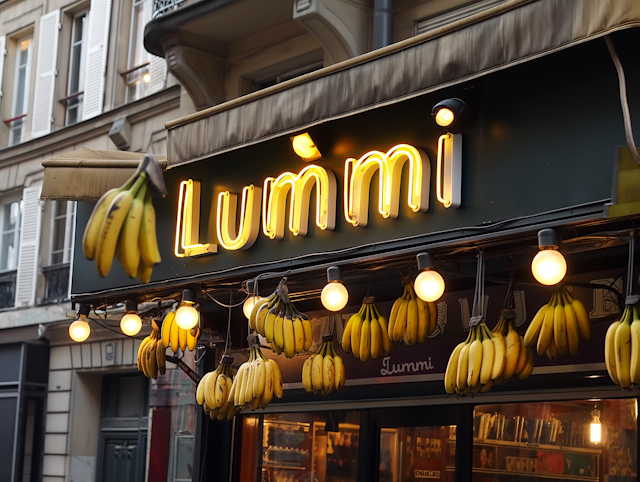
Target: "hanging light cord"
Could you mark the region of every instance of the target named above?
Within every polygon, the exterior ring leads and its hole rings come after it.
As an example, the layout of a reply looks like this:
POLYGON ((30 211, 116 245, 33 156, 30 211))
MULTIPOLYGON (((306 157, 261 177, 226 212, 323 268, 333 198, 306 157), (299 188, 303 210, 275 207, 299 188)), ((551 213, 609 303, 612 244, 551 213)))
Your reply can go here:
POLYGON ((228 313, 228 319, 227 334, 225 344, 225 348, 224 355, 228 355, 230 346, 230 340, 231 322, 231 318, 233 302, 232 303, 233 293, 230 289, 230 297, 228 313))
POLYGON ((626 138, 631 154, 638 166, 640 166, 640 154, 638 154, 634 141, 628 104, 626 90, 626 84, 624 72, 622 65, 619 59, 614 46, 609 36, 605 36, 605 41, 608 49, 611 56, 617 72, 619 81, 620 98, 623 115, 626 138))
POLYGON ((629 244, 629 251, 627 271, 627 283, 626 296, 628 297, 632 295, 633 289, 633 269, 634 265, 635 243, 634 232, 632 231, 630 235, 629 244))
POLYGON ((206 291, 203 292, 213 301, 219 305, 225 308, 234 308, 243 305, 244 301, 246 301, 247 297, 240 302, 235 304, 230 304, 228 305, 221 302, 217 300, 211 295, 206 291))
POLYGON ((469 325, 474 326, 481 322, 485 315, 484 311, 484 250, 480 250, 478 256, 477 273, 471 317, 469 325))

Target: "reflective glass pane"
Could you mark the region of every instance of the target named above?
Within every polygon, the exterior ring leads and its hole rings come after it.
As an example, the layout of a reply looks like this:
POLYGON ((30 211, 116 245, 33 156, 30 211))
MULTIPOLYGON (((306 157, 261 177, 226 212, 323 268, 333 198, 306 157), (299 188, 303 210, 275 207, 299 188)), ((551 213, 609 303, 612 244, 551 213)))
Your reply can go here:
POLYGON ((193 436, 178 436, 176 443, 176 457, 175 480, 180 480, 191 481, 193 476, 193 460, 194 438, 193 436))
POLYGON ((428 480, 455 481, 456 426, 387 428, 381 429, 380 437, 379 470, 379 482, 406 482, 424 479, 428 480))
POLYGON ((474 419, 473 482, 496 482, 504 480, 523 482, 536 479, 553 480, 580 480, 598 482, 626 482, 637 479, 637 403, 635 399, 620 400, 591 400, 476 406, 474 419))

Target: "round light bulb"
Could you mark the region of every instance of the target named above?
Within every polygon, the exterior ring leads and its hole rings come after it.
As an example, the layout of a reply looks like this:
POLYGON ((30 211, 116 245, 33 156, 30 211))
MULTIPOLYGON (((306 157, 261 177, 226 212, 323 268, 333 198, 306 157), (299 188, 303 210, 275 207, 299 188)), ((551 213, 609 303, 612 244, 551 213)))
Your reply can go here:
POLYGON ((122 318, 120 324, 121 330, 125 335, 129 336, 133 336, 139 333, 142 327, 142 323, 140 317, 135 313, 126 313, 122 318))
POLYGON ((320 155, 319 151, 309 134, 305 133, 300 135, 295 136, 292 141, 293 149, 297 155, 304 159, 310 159, 319 157, 320 155))
POLYGON ((445 283, 443 277, 435 270, 428 269, 421 272, 416 278, 413 286, 418 297, 424 301, 431 302, 437 301, 442 295, 445 289, 445 283))
POLYGON ((345 307, 348 301, 348 292, 345 286, 339 281, 328 282, 323 289, 321 293, 321 302, 326 309, 330 311, 339 311, 345 307))
POLYGON ((72 340, 76 342, 80 342, 85 341, 88 337, 90 333, 90 327, 85 317, 81 316, 81 318, 75 321, 70 325, 69 330, 69 335, 72 340))
POLYGON ((250 319, 254 306, 263 298, 254 295, 250 295, 245 301, 243 305, 243 312, 246 318, 250 319))
POLYGON ((446 127, 452 124, 455 118, 454 113, 450 109, 446 108, 441 108, 436 114, 435 118, 435 122, 442 127, 446 127))
POLYGON ((175 319, 179 327, 185 330, 189 330, 194 327, 198 323, 199 317, 199 313, 192 305, 188 304, 183 304, 176 312, 175 319))
POLYGON ((567 269, 567 264, 565 258, 559 251, 552 249, 546 249, 537 253, 532 262, 532 271, 533 275, 538 282, 544 285, 554 285, 560 282, 565 277, 567 269))
POLYGON ((146 84, 147 83, 149 82, 151 78, 149 73, 145 73, 143 76, 143 80, 146 84))

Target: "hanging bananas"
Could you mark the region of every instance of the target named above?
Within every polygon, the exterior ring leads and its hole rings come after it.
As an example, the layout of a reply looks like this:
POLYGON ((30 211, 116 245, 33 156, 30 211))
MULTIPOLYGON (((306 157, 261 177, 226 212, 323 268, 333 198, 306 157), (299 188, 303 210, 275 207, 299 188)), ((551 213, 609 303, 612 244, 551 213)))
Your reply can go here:
POLYGON ((263 336, 271 345, 272 350, 278 354, 284 353, 287 358, 291 358, 297 354, 310 349, 313 340, 311 323, 308 317, 296 309, 289 299, 288 293, 287 280, 283 278, 274 292, 269 297, 259 299, 251 313, 249 322, 251 327, 263 336))
POLYGON ((402 341, 407 345, 411 345, 423 342, 430 335, 435 331, 437 324, 437 306, 435 302, 425 302, 416 295, 413 284, 407 282, 404 286, 404 294, 394 302, 389 319, 388 330, 388 336, 391 341, 395 343, 402 341))
POLYGON ((150 378, 157 379, 158 374, 164 375, 166 371, 166 361, 165 346, 161 337, 159 328, 155 320, 152 320, 152 333, 143 340, 140 345, 137 356, 137 369, 145 374, 144 375, 150 378))
POLYGON ((628 388, 632 385, 640 384, 640 304, 627 304, 620 320, 612 323, 607 331, 605 339, 605 362, 608 373, 613 382, 624 388, 628 388))
POLYGON ((591 324, 586 310, 580 301, 571 297, 565 287, 553 294, 549 303, 541 307, 531 322, 524 336, 525 345, 529 347, 536 346, 537 352, 540 356, 546 354, 552 361, 556 361, 557 357, 569 353, 574 356, 578 354, 580 340, 586 343, 590 343, 592 338, 591 324))
POLYGON ((111 268, 114 256, 118 259, 127 275, 132 278, 136 278, 143 283, 149 283, 153 267, 161 260, 156 238, 155 211, 153 207, 151 191, 148 187, 148 176, 146 172, 137 173, 119 188, 112 189, 103 195, 96 204, 85 229, 83 240, 83 250, 86 257, 91 260, 95 260, 98 274, 103 277, 107 276, 111 268))
POLYGON ((494 385, 502 384, 512 377, 517 376, 521 379, 527 378, 533 370, 534 366, 534 355, 532 349, 525 346, 523 337, 515 330, 515 314, 511 311, 505 311, 492 331, 494 336, 503 340, 504 351, 504 369, 501 376, 493 376, 494 385))
POLYGON ((228 401, 235 406, 237 412, 249 408, 253 410, 266 407, 274 397, 282 398, 283 392, 283 383, 280 370, 276 362, 265 357, 258 346, 251 346, 250 351, 250 359, 239 367, 228 394, 228 401))
POLYGON ((365 362, 370 358, 376 359, 381 356, 390 354, 393 347, 393 345, 388 336, 388 330, 387 321, 375 304, 375 298, 372 296, 364 298, 362 308, 355 314, 351 316, 346 325, 343 332, 342 343, 342 347, 345 352, 353 351, 351 352, 362 361, 365 362))
POLYGON ((175 318, 175 311, 171 311, 166 315, 162 325, 162 333, 161 337, 165 347, 170 347, 173 352, 177 353, 179 348, 184 354, 188 348, 190 351, 194 351, 201 334, 200 327, 200 322, 188 331, 179 327, 175 318))
POLYGON ((204 410, 209 416, 211 420, 232 420, 236 413, 236 408, 229 396, 234 380, 234 373, 231 365, 233 358, 225 355, 220 364, 214 371, 205 374, 201 379, 197 387, 196 394, 196 400, 198 404, 202 405, 204 410))
POLYGON ((323 343, 316 353, 305 360, 302 371, 302 380, 303 386, 307 392, 311 392, 317 394, 327 395, 332 392, 340 390, 345 384, 346 380, 345 375, 345 369, 342 358, 338 356, 333 345, 333 336, 323 336, 323 343))

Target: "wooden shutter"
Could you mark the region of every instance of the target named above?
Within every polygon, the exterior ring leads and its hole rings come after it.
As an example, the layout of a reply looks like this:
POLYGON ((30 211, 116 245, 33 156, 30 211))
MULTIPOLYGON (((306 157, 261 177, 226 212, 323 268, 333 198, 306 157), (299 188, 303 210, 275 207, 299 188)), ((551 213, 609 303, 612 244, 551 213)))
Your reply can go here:
POLYGON ((6 52, 6 36, 0 36, 0 99, 2 98, 3 92, 3 73, 4 63, 6 52))
POLYGON ((39 246, 41 222, 41 209, 39 200, 42 186, 24 187, 23 194, 23 209, 22 216, 17 273, 15 307, 32 306, 35 302, 36 285, 38 270, 39 246))
POLYGON ((51 133, 56 73, 60 15, 59 9, 40 17, 40 20, 35 87, 31 134, 32 138, 51 133))
POLYGON ((111 5, 111 0, 92 0, 89 18, 89 25, 87 39, 87 51, 84 88, 83 120, 89 119, 102 113, 104 100, 105 78, 110 23, 111 5))
POLYGON ((151 55, 150 56, 149 73, 150 77, 149 88, 149 95, 163 89, 166 85, 166 81, 167 71, 166 62, 164 58, 151 55))

